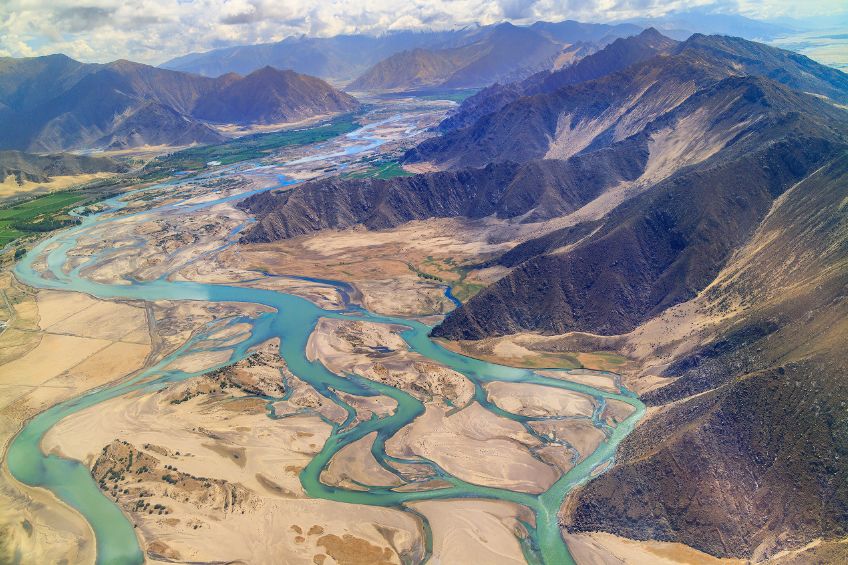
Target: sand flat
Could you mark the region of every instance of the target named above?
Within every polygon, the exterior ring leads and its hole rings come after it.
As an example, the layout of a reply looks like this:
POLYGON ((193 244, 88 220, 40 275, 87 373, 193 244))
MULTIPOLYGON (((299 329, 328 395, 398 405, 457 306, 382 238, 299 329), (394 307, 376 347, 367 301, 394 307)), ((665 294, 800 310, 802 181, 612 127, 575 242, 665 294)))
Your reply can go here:
MULTIPOLYGON (((371 452, 371 447, 376 436, 376 432, 372 432, 364 437, 340 449, 332 458, 327 468, 322 474, 321 478, 322 482, 332 485, 341 485, 349 481, 353 481, 367 485, 382 486, 398 486, 404 483, 401 479, 381 466, 371 452)), ((346 484, 347 489, 352 485, 346 484)))
POLYGON ((17 384, 40 385, 61 373, 73 367, 88 357, 110 345, 110 341, 99 339, 93 339, 67 335, 45 334, 37 347, 23 356, 0 367, 0 384, 17 384))
POLYGON ((747 561, 735 559, 720 559, 680 543, 653 541, 637 541, 602 532, 591 532, 578 534, 565 534, 564 537, 574 558, 578 565, 741 565, 747 561))
POLYGON ((432 460, 454 476, 472 483, 534 493, 543 492, 559 477, 559 472, 530 455, 529 446, 538 446, 538 441, 517 422, 499 417, 483 408, 476 402, 448 417, 448 409, 435 405, 429 405, 423 415, 401 430, 387 442, 387 453, 401 457, 419 456, 432 460))
POLYGON ((47 327, 47 331, 51 333, 60 333, 100 339, 119 340, 128 334, 140 329, 146 330, 146 315, 144 309, 121 303, 101 301, 97 301, 89 306, 47 327))
POLYGON ((578 369, 579 370, 561 371, 542 370, 537 372, 544 376, 573 382, 587 385, 600 390, 615 393, 620 393, 619 387, 616 384, 614 376, 597 372, 592 370, 588 370, 578 369))
POLYGON ((579 452, 578 462, 584 459, 598 448, 601 442, 605 440, 606 436, 600 429, 595 427, 589 419, 563 419, 561 420, 547 420, 532 422, 531 426, 536 432, 553 438, 559 441, 564 441, 579 452))
POLYGON ((64 319, 97 303, 97 299, 81 293, 58 291, 39 291, 36 296, 39 314, 39 325, 41 329, 46 329, 64 319))
POLYGON ((492 382, 485 385, 489 400, 507 412, 528 416, 591 416, 595 408, 595 402, 590 396, 573 391, 540 385, 522 383, 500 382, 492 382))
POLYGON ((47 193, 80 185, 99 179, 115 176, 115 173, 107 172, 101 172, 97 173, 85 173, 77 175, 65 175, 51 176, 47 182, 41 182, 25 181, 19 185, 14 175, 8 175, 0 185, 0 199, 10 198, 26 194, 34 194, 47 193))
POLYGON ((462 500, 428 501, 410 503, 409 506, 426 516, 431 525, 433 536, 433 559, 434 563, 451 564, 521 565, 526 564, 515 532, 521 511, 517 505, 506 502, 468 499, 462 500))

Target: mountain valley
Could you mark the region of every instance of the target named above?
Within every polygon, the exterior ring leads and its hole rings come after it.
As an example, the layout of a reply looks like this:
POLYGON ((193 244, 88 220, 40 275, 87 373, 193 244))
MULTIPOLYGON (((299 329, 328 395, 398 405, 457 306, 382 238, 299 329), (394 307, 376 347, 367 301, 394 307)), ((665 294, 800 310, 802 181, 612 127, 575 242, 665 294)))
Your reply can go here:
MULTIPOLYGON (((792 26, 697 8, 658 13, 632 8, 645 16, 606 24, 485 17, 486 25, 362 31, 352 26, 241 46, 222 40, 156 67, 126 60, 91 64, 60 55, 0 59, 0 515, 0 563, 195 563, 595 565, 654 564, 832 564, 848 561, 848 199, 848 74, 799 54, 746 38, 710 33, 727 28, 773 40, 792 26)), ((227 16, 230 31, 260 26, 272 8, 252 4, 254 12, 227 16)))

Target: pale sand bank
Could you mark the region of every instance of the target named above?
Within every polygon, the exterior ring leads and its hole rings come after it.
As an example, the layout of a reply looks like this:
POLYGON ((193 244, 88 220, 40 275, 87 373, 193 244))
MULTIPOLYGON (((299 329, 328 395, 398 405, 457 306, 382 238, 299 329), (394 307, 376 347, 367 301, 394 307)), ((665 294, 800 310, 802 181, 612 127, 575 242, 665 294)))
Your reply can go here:
POLYGON ((461 564, 514 565, 525 565, 525 561, 515 532, 523 529, 518 520, 526 520, 530 517, 525 509, 515 504, 499 501, 469 499, 465 500, 426 501, 408 504, 428 518, 433 534, 433 554, 432 563, 440 565, 461 564))
POLYGON ((448 472, 471 483, 534 493, 545 491, 558 477, 559 473, 531 455, 529 448, 538 446, 539 442, 518 422, 497 416, 483 408, 476 402, 459 411, 449 415, 448 410, 437 405, 428 405, 425 413, 388 440, 386 444, 387 454, 404 458, 423 457, 432 460, 448 472))
POLYGON ((353 483, 377 486, 399 486, 404 482, 397 476, 380 465, 370 451, 377 432, 373 432, 358 440, 344 447, 335 454, 326 470, 321 474, 321 481, 330 485, 339 485, 356 490, 365 490, 353 483))
POLYGON ((568 390, 546 386, 521 383, 499 382, 492 382, 485 385, 489 400, 505 411, 526 416, 542 417, 549 416, 578 416, 591 417, 596 405, 594 399, 590 396, 568 390))
POLYGON ((680 543, 652 541, 640 541, 624 538, 603 532, 593 532, 577 534, 565 534, 564 537, 573 556, 578 565, 741 565, 747 562, 743 560, 717 558, 680 543))

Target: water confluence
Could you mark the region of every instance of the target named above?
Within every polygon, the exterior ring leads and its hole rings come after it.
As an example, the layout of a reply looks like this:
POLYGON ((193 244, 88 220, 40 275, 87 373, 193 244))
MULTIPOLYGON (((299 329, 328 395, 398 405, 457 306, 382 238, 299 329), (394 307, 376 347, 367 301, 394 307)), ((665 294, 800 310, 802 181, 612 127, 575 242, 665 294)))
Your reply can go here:
MULTIPOLYGON (((126 204, 125 196, 106 200, 103 212, 82 219, 82 223, 40 242, 15 267, 16 278, 32 287, 85 293, 98 298, 147 301, 174 300, 259 304, 272 310, 245 320, 251 324, 251 332, 235 349, 225 365, 246 357, 251 348, 277 337, 280 341, 280 352, 291 372, 350 413, 350 407, 338 398, 336 391, 363 396, 386 395, 398 403, 392 414, 351 425, 351 421, 335 425, 326 443, 299 476, 307 496, 347 503, 401 508, 413 501, 456 498, 481 498, 508 501, 528 507, 535 516, 535 525, 525 524, 528 535, 522 542, 528 561, 559 565, 573 563, 556 517, 567 494, 613 460, 617 446, 632 430, 646 409, 635 395, 623 388, 617 394, 566 380, 544 376, 534 371, 492 364, 450 351, 428 338, 430 327, 415 320, 379 315, 352 304, 341 310, 327 310, 304 298, 282 292, 249 287, 170 280, 166 275, 155 280, 110 285, 87 279, 81 273, 102 259, 97 253, 72 269, 67 269, 68 255, 81 236, 109 221, 129 216, 119 212, 126 204), (446 487, 402 492, 379 486, 360 491, 322 484, 320 474, 341 448, 376 431, 373 453, 380 463, 388 465, 393 459, 384 452, 385 441, 425 411, 423 403, 405 391, 352 375, 336 375, 318 361, 310 361, 304 352, 310 335, 322 316, 405 326, 401 335, 410 349, 465 376, 476 386, 475 400, 487 409, 527 424, 527 418, 504 412, 489 402, 481 385, 495 381, 525 383, 569 390, 592 396, 601 408, 609 398, 627 403, 636 410, 614 428, 601 421, 599 409, 591 420, 606 436, 596 450, 565 473, 545 492, 534 494, 468 483, 444 471, 431 461, 415 460, 430 465, 446 487)), ((136 564, 145 561, 134 528, 121 509, 101 492, 85 464, 41 451, 42 440, 51 428, 69 415, 139 389, 154 391, 195 375, 165 368, 182 355, 198 352, 195 339, 149 368, 127 380, 99 388, 51 407, 28 421, 8 446, 7 465, 12 475, 23 484, 45 488, 79 512, 91 526, 95 536, 97 564, 136 564)), ((195 204, 169 202, 132 215, 147 216, 184 209, 187 213, 235 198, 231 197, 195 204)), ((367 138, 368 129, 348 137, 372 149, 377 140, 367 138)), ((350 286, 325 280, 344 293, 350 286)), ((349 156, 356 148, 338 152, 349 156)))

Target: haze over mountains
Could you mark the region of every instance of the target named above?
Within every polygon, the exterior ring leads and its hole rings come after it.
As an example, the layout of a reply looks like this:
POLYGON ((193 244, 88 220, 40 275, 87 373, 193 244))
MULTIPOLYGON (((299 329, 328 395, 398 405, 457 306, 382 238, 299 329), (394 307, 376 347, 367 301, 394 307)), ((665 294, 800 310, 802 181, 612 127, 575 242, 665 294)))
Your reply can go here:
POLYGON ((527 28, 507 23, 496 25, 469 44, 448 49, 417 49, 396 54, 376 64, 347 86, 353 90, 386 90, 428 87, 443 88, 456 88, 482 86, 497 82, 512 82, 538 72, 565 65, 596 50, 619 35, 632 33, 636 30, 631 26, 607 26, 566 21, 558 23, 538 22, 527 28))
POLYGON ((300 120, 317 115, 349 111, 358 107, 358 102, 352 97, 334 89, 322 80, 292 72, 266 68, 244 77, 231 73, 214 79, 125 61, 103 64, 84 64, 62 55, 25 59, 0 59, 0 141, 0 147, 35 152, 45 152, 93 148, 120 149, 151 145, 186 145, 221 141, 225 138, 207 123, 269 123, 300 120))
POLYGON ((620 41, 568 68, 479 93, 443 124, 443 132, 409 152, 408 160, 433 163, 447 170, 391 180, 326 180, 307 183, 293 191, 255 195, 242 204, 259 219, 243 241, 271 241, 323 230, 360 226, 382 230, 429 217, 496 218, 505 223, 535 225, 534 234, 482 265, 500 267, 507 274, 449 314, 432 335, 457 340, 495 340, 509 334, 554 335, 559 350, 612 350, 649 365, 671 381, 642 397, 658 410, 626 440, 617 466, 578 492, 560 518, 571 530, 606 531, 632 538, 678 541, 717 556, 760 559, 823 537, 826 544, 810 551, 810 559, 834 551, 829 542, 848 535, 848 471, 845 398, 848 342, 848 222, 844 207, 848 193, 848 75, 795 54, 741 39, 697 34, 679 44, 651 31, 620 41))
POLYGON ((292 37, 277 43, 234 47, 187 55, 164 63, 162 67, 213 76, 231 72, 246 73, 266 65, 285 68, 339 82, 350 82, 350 89, 380 90, 438 86, 448 88, 484 86, 496 81, 515 80, 544 69, 567 63, 576 51, 583 55, 617 38, 638 33, 640 28, 631 24, 608 25, 566 21, 557 23, 538 22, 530 26, 517 26, 509 23, 442 32, 392 32, 377 36, 361 35, 339 36, 328 38, 292 37))

